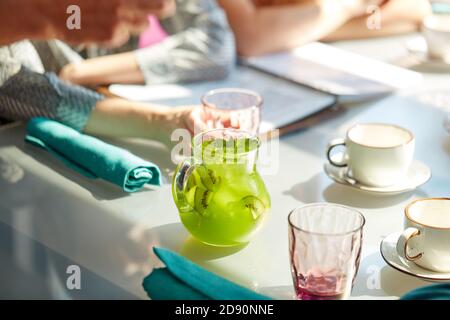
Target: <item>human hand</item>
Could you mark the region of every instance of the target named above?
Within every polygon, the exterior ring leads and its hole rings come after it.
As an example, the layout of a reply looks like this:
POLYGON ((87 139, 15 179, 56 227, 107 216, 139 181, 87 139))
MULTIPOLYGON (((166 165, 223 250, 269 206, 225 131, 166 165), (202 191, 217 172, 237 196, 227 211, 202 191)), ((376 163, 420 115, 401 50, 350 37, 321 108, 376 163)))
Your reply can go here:
POLYGON ((391 0, 340 0, 341 2, 346 8, 349 12, 350 16, 354 17, 358 17, 363 16, 367 14, 370 7, 375 6, 381 7, 385 5, 386 3, 390 1, 391 0))
POLYGON ((0 25, 4 25, 8 34, 1 37, 2 42, 11 42, 26 38, 33 39, 52 39, 57 38, 71 43, 86 44, 94 43, 104 46, 118 46, 127 41, 130 35, 144 30, 148 25, 148 15, 154 15, 158 17, 167 17, 175 12, 175 0, 169 0, 51 0, 3 0, 0 4, 0 25), (80 8, 80 28, 70 29, 67 23, 75 12, 67 9, 74 4, 80 8))
POLYGON ((373 6, 376 6, 382 8, 388 3, 392 0, 251 0, 256 7, 280 6, 295 5, 301 6, 314 5, 328 6, 332 10, 342 10, 341 13, 336 13, 344 16, 348 19, 352 19, 356 17, 360 17, 365 15, 372 11, 373 11, 373 6))
POLYGON ((202 106, 187 106, 185 107, 180 107, 171 109, 170 114, 167 118, 169 125, 168 127, 173 130, 181 128, 188 130, 192 136, 204 131, 220 128, 230 128, 239 129, 240 127, 239 120, 235 117, 231 116, 223 116, 213 119, 206 114, 202 106))
POLYGON ((199 133, 213 128, 208 123, 202 106, 185 106, 176 108, 170 110, 170 113, 167 119, 169 123, 168 127, 172 129, 172 131, 176 129, 187 129, 192 136, 199 133))

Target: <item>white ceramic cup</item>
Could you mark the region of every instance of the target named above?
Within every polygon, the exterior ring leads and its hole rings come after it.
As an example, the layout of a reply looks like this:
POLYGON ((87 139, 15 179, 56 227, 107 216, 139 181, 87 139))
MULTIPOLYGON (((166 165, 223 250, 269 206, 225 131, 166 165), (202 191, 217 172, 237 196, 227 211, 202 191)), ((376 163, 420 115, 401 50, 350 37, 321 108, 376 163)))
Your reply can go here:
POLYGON ((393 185, 405 177, 413 160, 415 141, 414 135, 408 130, 395 125, 375 123, 367 123, 365 124, 358 124, 350 128, 347 132, 345 139, 338 138, 331 141, 328 146, 326 154, 329 162, 333 165, 339 167, 348 167, 350 176, 362 184, 371 186, 382 187, 393 185), (331 156, 332 150, 338 146, 345 146, 345 151, 341 159, 337 160, 331 156))
POLYGON ((397 251, 399 256, 420 266, 427 269, 438 272, 450 272, 450 198, 428 198, 414 201, 405 208, 405 228, 397 243, 397 251))
POLYGON ((431 59, 437 59, 446 61, 450 62, 450 14, 433 14, 424 18, 422 25, 422 33, 427 43, 428 50, 428 54, 431 59))

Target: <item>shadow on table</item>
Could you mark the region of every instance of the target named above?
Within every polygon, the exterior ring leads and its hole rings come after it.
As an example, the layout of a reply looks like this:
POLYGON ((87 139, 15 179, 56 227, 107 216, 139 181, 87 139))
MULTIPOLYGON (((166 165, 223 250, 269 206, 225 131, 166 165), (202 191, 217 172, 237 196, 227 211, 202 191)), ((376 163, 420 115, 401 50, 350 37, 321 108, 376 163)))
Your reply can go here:
POLYGON ((261 294, 264 295, 271 297, 278 300, 294 300, 296 299, 295 294, 294 287, 291 285, 287 286, 282 286, 262 287, 257 289, 256 291, 261 294))
POLYGON ((444 150, 448 153, 449 156, 450 154, 450 133, 448 138, 447 136, 447 139, 444 139, 443 146, 444 150))
POLYGON ((181 223, 170 223, 168 224, 162 225, 151 228, 139 230, 139 227, 131 232, 135 235, 133 237, 140 241, 149 243, 152 247, 154 246, 169 249, 176 252, 180 252, 186 239, 190 236, 181 223))
POLYGON ((449 68, 447 64, 444 68, 443 65, 441 65, 428 62, 425 61, 409 67, 411 70, 422 73, 443 74, 449 74, 450 72, 450 66, 449 68))
POLYGON ((413 194, 419 197, 427 197, 426 193, 420 190, 418 190, 396 195, 377 195, 368 193, 363 191, 355 190, 350 187, 340 185, 335 183, 326 188, 323 193, 324 198, 329 202, 332 202, 354 207, 367 208, 381 208, 393 206, 411 199, 413 194))
POLYGON ((412 276, 405 274, 390 267, 386 265, 386 266, 382 268, 380 276, 381 276, 381 287, 388 295, 393 296, 397 296, 401 297, 408 292, 417 288, 418 287, 429 285, 430 283, 416 278, 412 276))
POLYGON ((231 255, 243 249, 246 245, 231 247, 215 247, 204 244, 196 240, 189 234, 181 223, 172 223, 145 230, 145 232, 152 237, 145 240, 153 246, 163 247, 179 253, 183 256, 205 268, 212 272, 217 274, 231 281, 236 282, 249 287, 253 284, 246 279, 240 277, 239 270, 229 270, 221 267, 213 261, 231 255))
POLYGON ((144 231, 152 235, 152 238, 157 241, 160 246, 180 253, 185 257, 195 262, 204 262, 219 259, 233 254, 245 248, 247 244, 230 247, 218 247, 205 244, 197 240, 191 236, 181 223, 172 223, 152 228, 144 231))
POLYGON ((386 296, 386 294, 382 288, 381 283, 381 276, 380 271, 385 263, 384 263, 379 252, 375 252, 362 258, 360 264, 354 286, 352 290, 352 297, 363 297, 367 296, 378 297, 386 296))
POLYGON ((329 179, 324 173, 320 173, 313 176, 308 180, 304 182, 296 184, 287 190, 283 191, 283 194, 291 196, 295 199, 300 201, 304 203, 310 203, 319 202, 323 201, 322 196, 322 191, 324 187, 329 183, 329 179))
POLYGON ((182 255, 194 261, 208 261, 217 259, 228 256, 240 251, 245 248, 247 244, 229 247, 218 247, 209 245, 202 243, 191 236, 186 238, 180 251, 182 255))
POLYGON ((393 297, 400 297, 406 293, 418 287, 427 285, 427 282, 416 278, 398 271, 387 265, 381 256, 380 252, 378 250, 362 258, 355 285, 352 291, 352 297, 360 297, 364 298, 365 296, 380 297, 390 296, 393 297))
POLYGON ((324 201, 341 204, 354 207, 369 208, 380 208, 389 207, 403 202, 411 198, 413 194, 420 197, 427 197, 427 194, 419 189, 419 190, 414 191, 397 195, 378 195, 365 192, 346 186, 335 183, 329 184, 329 180, 323 172, 315 175, 305 182, 294 185, 292 188, 284 192, 284 194, 289 195, 298 200, 304 203, 310 203, 324 201))
POLYGON ((125 192, 119 187, 101 179, 94 179, 88 178, 69 168, 62 162, 58 159, 50 155, 47 151, 39 149, 33 146, 25 145, 26 146, 19 148, 25 153, 36 160, 36 161, 45 165, 52 169, 58 174, 79 185, 90 192, 95 199, 100 200, 111 200, 129 196, 129 193, 125 192))

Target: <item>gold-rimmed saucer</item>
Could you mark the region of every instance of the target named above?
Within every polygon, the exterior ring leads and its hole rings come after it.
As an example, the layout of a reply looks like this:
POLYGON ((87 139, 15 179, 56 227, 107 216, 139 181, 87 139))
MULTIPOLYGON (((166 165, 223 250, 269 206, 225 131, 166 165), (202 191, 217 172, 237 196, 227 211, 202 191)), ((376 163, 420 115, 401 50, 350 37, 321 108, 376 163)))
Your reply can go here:
POLYGON ((324 166, 325 173, 333 180, 338 183, 363 191, 385 195, 393 195, 412 191, 424 184, 431 178, 431 171, 429 167, 420 161, 415 160, 411 165, 405 178, 393 185, 385 187, 379 187, 363 185, 348 175, 348 167, 337 167, 327 163, 324 166))
POLYGON ((442 273, 429 270, 423 268, 417 265, 413 262, 407 261, 399 256, 396 248, 398 240, 402 232, 398 232, 389 235, 381 241, 380 250, 381 254, 386 263, 395 269, 406 274, 419 278, 426 281, 435 282, 450 282, 450 273, 442 273))

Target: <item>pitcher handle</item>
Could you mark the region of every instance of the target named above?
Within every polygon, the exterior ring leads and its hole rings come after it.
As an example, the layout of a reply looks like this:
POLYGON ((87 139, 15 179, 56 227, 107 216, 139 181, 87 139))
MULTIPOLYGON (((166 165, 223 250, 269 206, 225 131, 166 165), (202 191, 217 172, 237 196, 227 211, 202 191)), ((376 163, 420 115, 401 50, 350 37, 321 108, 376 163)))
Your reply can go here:
POLYGON ((177 204, 183 206, 185 210, 192 210, 192 207, 185 201, 181 204, 178 200, 180 194, 181 194, 185 191, 189 178, 194 170, 198 166, 195 162, 193 157, 189 157, 182 161, 177 167, 175 171, 172 186, 172 192, 174 197, 177 204))

